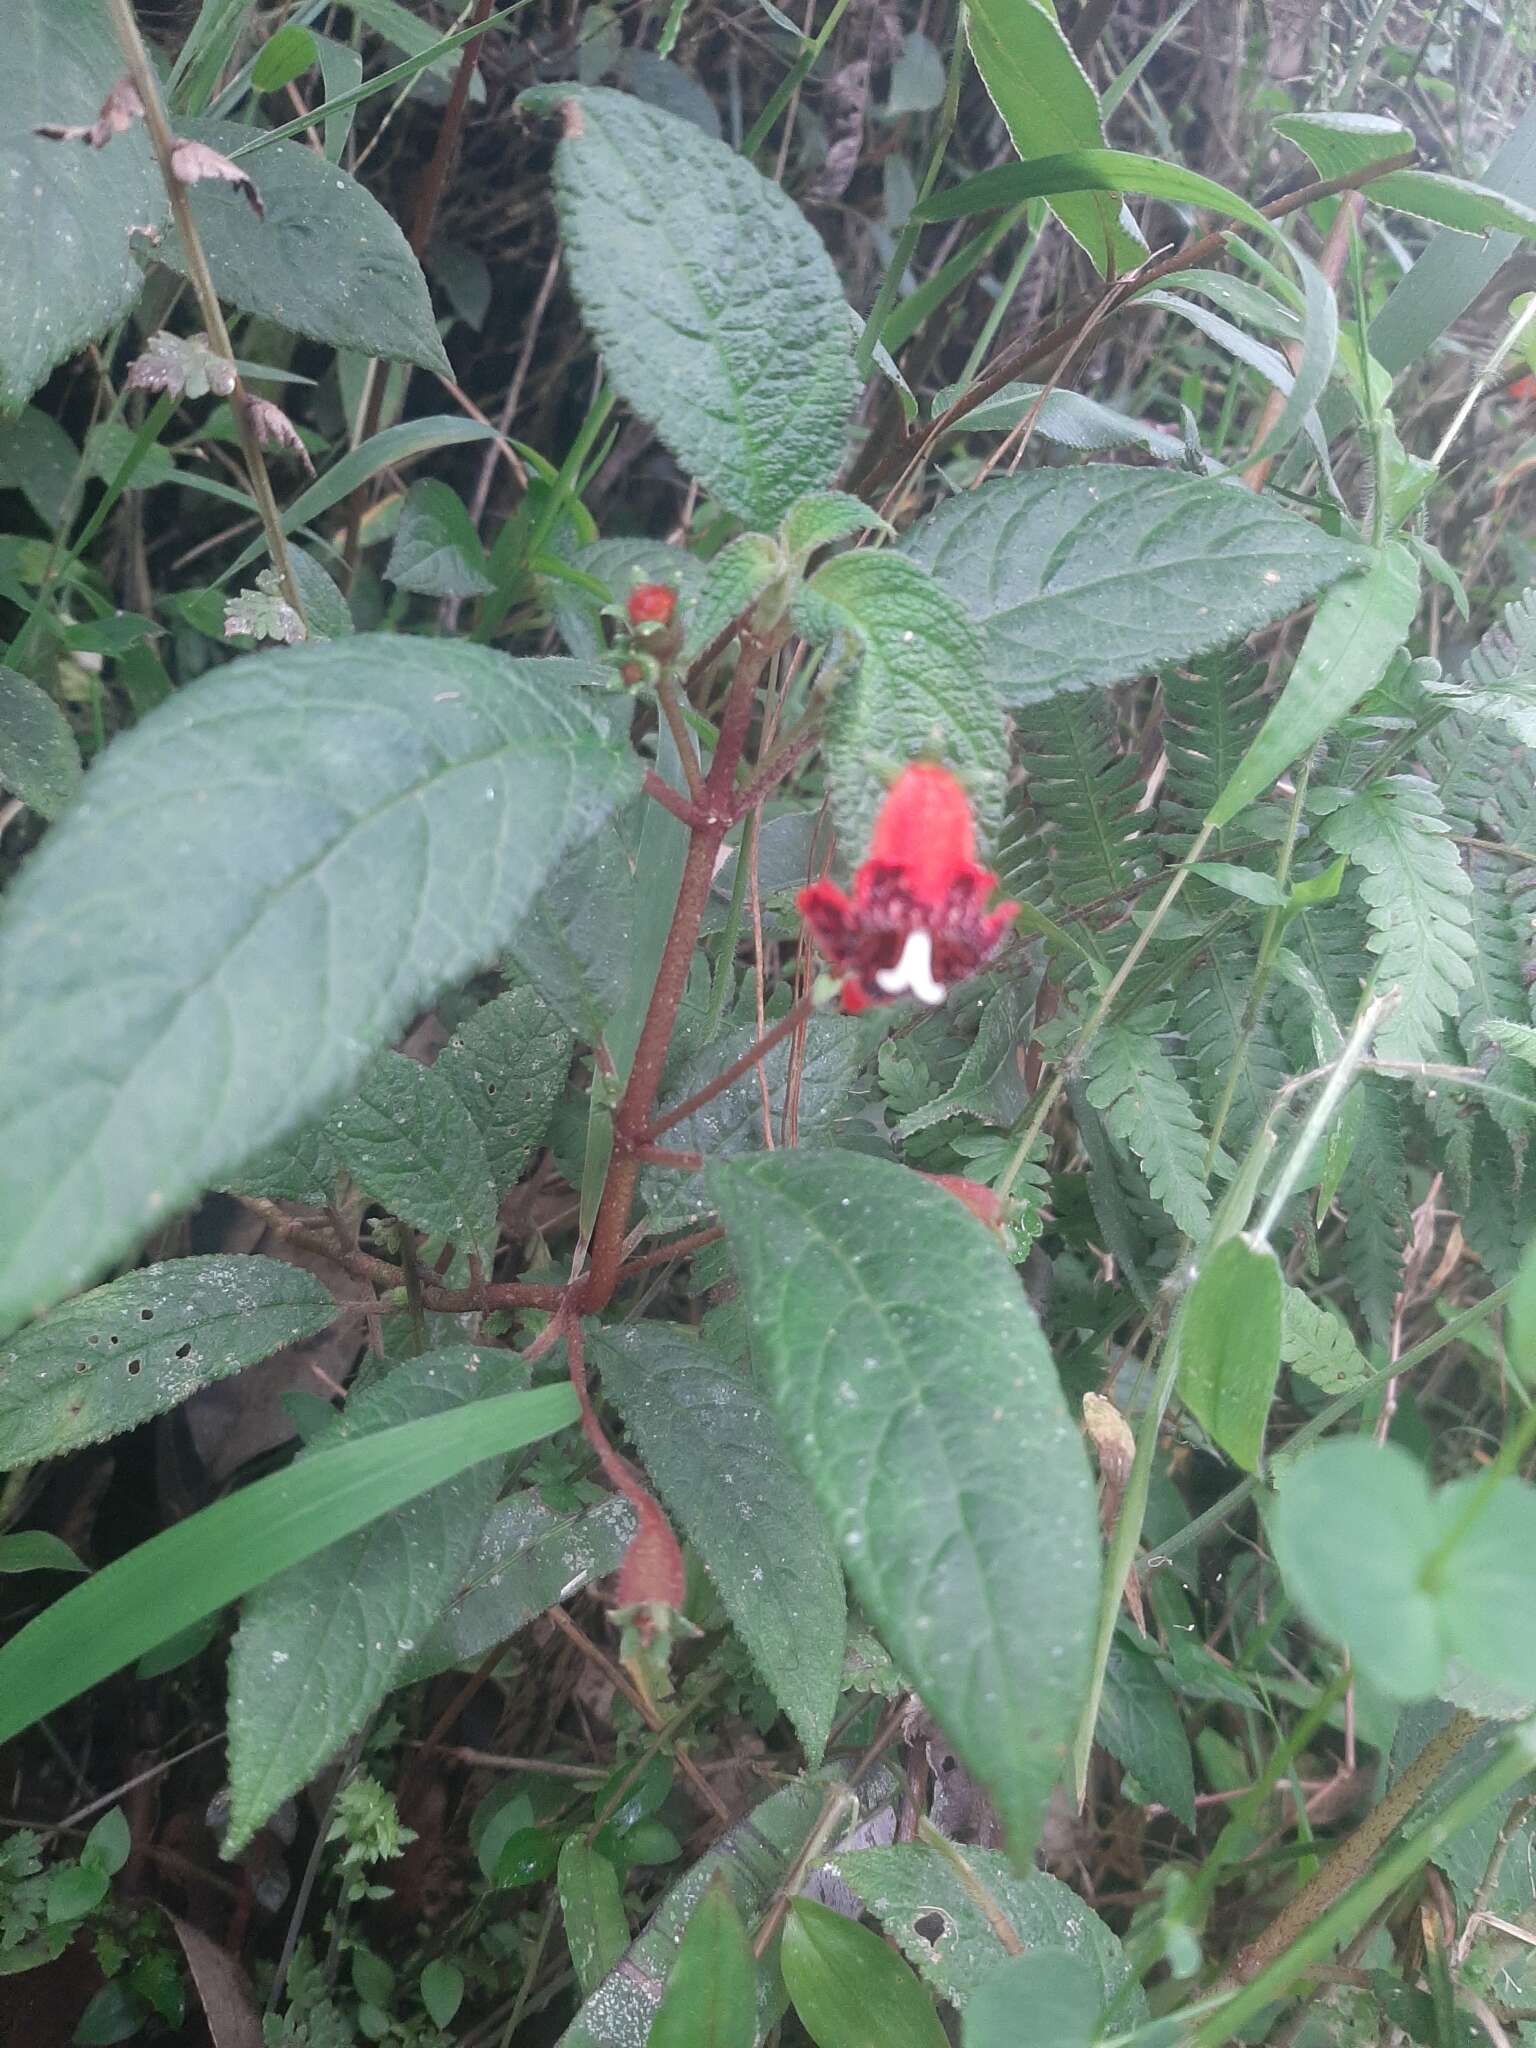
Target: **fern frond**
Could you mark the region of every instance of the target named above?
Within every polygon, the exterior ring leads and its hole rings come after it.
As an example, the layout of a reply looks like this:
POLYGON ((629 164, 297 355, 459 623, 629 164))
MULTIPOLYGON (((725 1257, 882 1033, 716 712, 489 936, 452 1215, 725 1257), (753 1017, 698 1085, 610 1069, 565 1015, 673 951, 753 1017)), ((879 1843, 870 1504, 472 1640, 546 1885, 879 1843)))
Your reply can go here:
MULTIPOLYGON (((1213 656, 1164 673, 1161 678, 1167 770, 1159 804, 1159 830, 1171 852, 1181 854, 1230 779, 1262 721, 1265 706, 1259 692, 1265 670, 1240 652, 1213 656)), ((1244 836, 1237 821, 1213 840, 1213 857, 1225 838, 1244 836)))
POLYGON ((1088 1055, 1085 1077, 1086 1098, 1100 1112, 1110 1139, 1136 1157, 1152 1196, 1187 1235, 1199 1238, 1210 1219, 1204 1167, 1205 1139, 1188 1092, 1159 1036, 1168 1025, 1168 1006, 1148 1006, 1104 1028, 1088 1055))
POLYGON ((1463 991, 1473 983, 1472 890, 1433 787, 1422 775, 1397 775, 1372 783, 1324 820, 1323 831, 1334 849, 1347 855, 1360 872, 1360 890, 1371 930, 1368 947, 1378 958, 1377 990, 1397 989, 1400 1000, 1378 1036, 1378 1047, 1383 1057, 1430 1061, 1444 1056, 1444 1021, 1458 1013, 1463 991))
POLYGON ((1139 760, 1117 750, 1111 703, 1102 695, 1065 695, 1030 709, 1021 721, 1020 740, 1038 857, 1044 857, 1057 916, 1062 908, 1106 904, 1102 923, 1119 921, 1118 903, 1161 864, 1148 815, 1136 812, 1142 781, 1139 760))
POLYGON ((1365 1383, 1372 1375, 1372 1369, 1355 1343, 1344 1320, 1330 1307, 1315 1301, 1297 1287, 1287 1285, 1283 1299, 1280 1355, 1282 1361, 1328 1394, 1337 1395, 1365 1383))
POLYGON ((1242 1026, 1252 988, 1255 966, 1254 954, 1242 939, 1214 947, 1176 991, 1176 1012, 1200 1100, 1209 1122, 1216 1116, 1235 1062, 1238 1074, 1222 1139, 1238 1150, 1266 1112, 1287 1077, 1286 1061, 1267 1009, 1261 1010, 1253 1030, 1244 1040, 1242 1026))
POLYGON ((1529 1009, 1522 975, 1523 931, 1509 888, 1509 867, 1496 856, 1473 851, 1469 863, 1472 893, 1473 978, 1464 993, 1458 1019, 1458 1037, 1469 1062, 1484 1060, 1490 1039, 1502 1048, 1488 1070, 1489 1081, 1512 1094, 1489 1096, 1486 1108, 1509 1142, 1519 1171, 1529 1139, 1531 1116, 1513 1096, 1525 1093, 1525 1084, 1505 1042, 1491 1027, 1497 1020, 1514 1020, 1528 1030, 1529 1009))
MULTIPOLYGON (((1466 1240, 1498 1285, 1513 1281, 1525 1251, 1536 1234, 1536 1174, 1527 1173, 1518 1184, 1508 1171, 1473 1171, 1460 1220, 1466 1240)), ((1473 1142, 1474 1156, 1482 1160, 1496 1155, 1501 1142, 1486 1117, 1479 1119, 1473 1142)))

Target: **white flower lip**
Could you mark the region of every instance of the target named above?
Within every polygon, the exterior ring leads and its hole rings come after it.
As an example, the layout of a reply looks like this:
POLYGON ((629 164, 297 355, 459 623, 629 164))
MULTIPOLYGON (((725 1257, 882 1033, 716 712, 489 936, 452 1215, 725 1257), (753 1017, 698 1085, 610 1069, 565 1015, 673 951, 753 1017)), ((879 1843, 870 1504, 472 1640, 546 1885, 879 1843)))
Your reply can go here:
POLYGON ((893 968, 878 970, 875 976, 876 985, 887 995, 910 993, 925 1004, 936 1007, 945 1000, 947 989, 934 979, 932 971, 932 938, 926 930, 913 930, 906 938, 900 957, 893 968))

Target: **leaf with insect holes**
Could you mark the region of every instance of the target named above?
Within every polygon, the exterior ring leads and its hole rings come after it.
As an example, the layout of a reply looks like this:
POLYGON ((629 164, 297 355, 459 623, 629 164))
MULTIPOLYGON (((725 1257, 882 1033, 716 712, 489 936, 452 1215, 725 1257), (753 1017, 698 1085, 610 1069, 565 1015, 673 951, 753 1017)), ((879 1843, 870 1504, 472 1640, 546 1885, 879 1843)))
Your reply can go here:
POLYGON ((78 799, 28 860, 0 915, 0 1330, 82 1284, 210 1182, 323 1109, 439 989, 478 968, 509 938, 545 878, 639 782, 638 762, 611 741, 585 698, 592 673, 569 661, 516 661, 486 649, 378 634, 238 660, 186 687, 107 748, 78 799), (385 899, 410 911, 389 945, 379 943, 377 909, 385 899))
POLYGON ((0 294, 0 416, 20 406, 58 364, 129 312, 142 290, 143 276, 130 248, 133 227, 165 220, 167 203, 142 126, 114 137, 100 150, 34 133, 37 125, 93 124, 122 71, 122 56, 104 0, 7 0, 5 62, 0 67, 0 136, 4 137, 6 172, 0 179, 0 245, 5 251, 5 288, 0 294))
MULTIPOLYGON (((500 1483, 498 1461, 487 1459, 264 1585, 246 1599, 231 1650, 229 1716, 230 1822, 226 1853, 234 1853, 285 1798, 304 1785, 384 1698, 419 1640, 432 1628, 469 1560, 500 1483)), ((397 1365, 386 1377, 353 1394, 340 1414, 306 1448, 296 1468, 322 1469, 326 1456, 342 1444, 527 1385, 527 1369, 508 1352, 467 1346, 442 1349, 397 1365)))
POLYGON ((0 789, 19 798, 25 805, 50 821, 61 813, 79 789, 82 772, 78 747, 70 726, 51 696, 33 681, 0 664, 0 789))
POLYGON ((495 1189, 501 1193, 516 1184, 545 1135, 569 1075, 576 1036, 529 982, 520 983, 481 1007, 456 1028, 432 1070, 456 1093, 478 1128, 495 1189))
POLYGON ((590 1355, 664 1501, 700 1558, 766 1684, 792 1721, 813 1767, 819 1765, 839 1698, 846 1624, 843 1576, 810 1489, 791 1460, 779 1426, 751 1382, 727 1367, 693 1335, 650 1322, 594 1338, 590 1355))
MULTIPOLYGON (((191 186, 189 200, 219 295, 241 310, 320 342, 448 375, 450 367, 438 334, 426 280, 402 232, 379 202, 344 170, 297 142, 264 143, 261 130, 229 121, 200 119, 181 122, 183 144, 196 148, 204 182, 191 186), (215 157, 254 181, 264 213, 260 219, 237 189, 206 168, 215 157)), ((155 251, 158 260, 179 271, 186 266, 174 229, 155 251)))
POLYGON ((986 674, 981 640, 957 599, 913 562, 888 551, 859 550, 841 555, 819 569, 800 595, 799 621, 807 631, 835 640, 830 664, 853 666, 837 690, 825 744, 835 821, 841 842, 852 851, 867 844, 891 771, 925 755, 944 760, 965 782, 985 841, 1000 825, 1007 752, 1002 707, 986 674))
POLYGON ((337 1304, 318 1278, 296 1266, 260 1256, 187 1257, 144 1268, 69 1301, 0 1347, 0 1469, 36 1463, 133 1428, 175 1407, 192 1393, 324 1328, 337 1314, 337 1304))
POLYGON ((556 199, 571 281, 614 386, 715 499, 749 525, 771 529, 801 495, 829 484, 840 466, 856 390, 851 333, 841 283, 820 238, 787 196, 739 153, 678 118, 609 89, 561 86, 526 93, 519 104, 537 111, 561 111, 566 125, 555 163, 556 199))
POLYGON ((754 1360, 771 1393, 790 1446, 831 1524, 852 1585, 897 1661, 997 1804, 1017 1859, 1027 1859, 1082 1698, 1097 1597, 1098 1545, 1087 1465, 1039 1325, 1001 1248, 949 1192, 888 1161, 849 1153, 781 1153, 709 1168, 708 1177, 741 1279, 754 1360), (1034 1568, 1048 1546, 1051 1571, 1034 1568))
POLYGON ((1329 535, 1272 500, 1183 474, 1091 464, 997 480, 948 501, 917 523, 904 546, 968 611, 985 636, 988 672, 1005 704, 1022 706, 1063 692, 1122 682, 1227 645, 1287 613, 1366 559, 1365 549, 1329 535))

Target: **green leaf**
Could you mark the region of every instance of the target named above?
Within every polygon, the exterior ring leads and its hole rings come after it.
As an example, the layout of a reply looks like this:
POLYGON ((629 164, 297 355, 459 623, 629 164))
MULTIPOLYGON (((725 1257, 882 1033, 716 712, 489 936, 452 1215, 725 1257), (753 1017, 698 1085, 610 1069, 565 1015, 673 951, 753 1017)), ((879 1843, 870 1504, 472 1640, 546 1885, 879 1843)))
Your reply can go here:
POLYGON ((1190 1746, 1176 1699, 1153 1658, 1117 1640, 1110 1655, 1095 1736, 1146 1793, 1192 1830, 1196 1824, 1195 1790, 1190 1746))
MULTIPOLYGON (((976 66, 1021 159, 1059 158, 1061 152, 1101 153, 1102 128, 1097 94, 1055 19, 1054 8, 1035 4, 1035 0, 978 0, 965 12, 966 35, 976 66)), ((1037 190, 1053 200, 1053 211, 1102 274, 1110 268, 1111 255, 1117 270, 1132 269, 1145 258, 1145 244, 1120 218, 1120 207, 1099 197, 1059 197, 1084 189, 1067 184, 1054 193, 1049 186, 1037 190)), ((950 217, 917 208, 915 219, 950 217)), ((1028 171, 1028 161, 1013 168, 1028 171)))
POLYGON ((829 484, 840 466, 856 387, 850 330, 841 284, 820 239, 788 198, 740 155, 685 121, 606 89, 557 87, 524 96, 523 106, 562 108, 566 129, 555 160, 556 195, 571 281, 615 387, 719 503, 751 525, 771 529, 801 495, 829 484))
POLYGON ((571 1834, 562 1845, 558 1861, 558 1888, 567 1945, 580 1993, 587 1996, 616 1965, 629 1944, 629 1932, 618 1875, 612 1863, 577 1834, 571 1834))
POLYGON ((518 1182, 546 1133, 569 1076, 575 1041, 574 1035, 530 984, 520 983, 477 1010, 455 1030, 432 1070, 454 1090, 478 1128, 496 1191, 503 1192, 518 1182))
POLYGON ((341 1169, 320 1122, 305 1125, 247 1157, 225 1183, 222 1191, 320 1208, 334 1200, 341 1169))
POLYGON ((80 1919, 95 1909, 106 1897, 110 1888, 109 1874, 99 1865, 82 1863, 58 1866, 53 1870, 48 1881, 47 1921, 51 1925, 67 1924, 80 1919))
POLYGON ((1098 2038, 1102 1999, 1096 1971, 1089 1959, 1066 1950, 1044 1950, 1011 1959, 982 1983, 967 2007, 962 2038, 963 2048, 1089 2048, 1098 2038))
POLYGON ((293 544, 289 549, 289 559, 302 601, 310 639, 335 639, 353 634, 355 626, 348 601, 333 578, 308 551, 293 544))
MULTIPOLYGON (((912 218, 936 223, 1043 197, 1054 201, 1062 194, 1097 192, 1140 195, 1213 211, 1273 236, 1271 224, 1248 202, 1215 181, 1179 165, 1133 153, 1087 146, 1048 154, 1029 151, 1026 161, 984 172, 918 205, 912 218)), ((1005 0, 1011 11, 1041 12, 1034 0, 1005 0)), ((1145 246, 1131 244, 1129 269, 1146 260, 1145 246)))
POLYGON ((1365 1384, 1375 1376, 1372 1367, 1360 1351, 1341 1316, 1330 1307, 1309 1297, 1298 1287, 1288 1284, 1283 1293, 1280 1347, 1280 1360, 1332 1397, 1365 1384))
MULTIPOLYGON (((1398 121, 1385 116, 1326 110, 1306 110, 1274 120, 1271 126, 1309 158, 1320 179, 1327 181, 1349 176, 1369 166, 1397 156, 1417 154, 1417 144, 1411 132, 1398 121)), ((1372 197, 1379 196, 1380 181, 1370 187, 1372 197)))
MULTIPOLYGON (((257 184, 266 216, 259 220, 240 192, 217 181, 203 180, 188 192, 192 213, 219 295, 240 309, 304 337, 388 360, 404 361, 441 375, 450 374, 424 275, 399 226, 365 188, 338 165, 297 142, 267 143, 262 130, 226 121, 182 119, 178 132, 237 160, 257 184)), ((158 260, 179 271, 186 267, 179 239, 172 229, 156 250, 158 260)))
POLYGON ((634 1511, 625 1500, 612 1496, 572 1513, 559 1513, 545 1506, 535 1491, 527 1489, 498 1504, 483 1523, 474 1553, 436 1626, 407 1661, 401 1682, 412 1682, 458 1665, 472 1665, 496 1644, 507 1640, 548 1609, 618 1569, 635 1527, 634 1511))
POLYGON ((1212 1438, 1244 1471, 1257 1471, 1262 1458, 1265 1430, 1279 1368, 1283 1281, 1278 1262, 1269 1247, 1232 1236, 1206 1257, 1185 1302, 1179 1333, 1178 1391, 1182 1400, 1212 1438))
POLYGON ((93 1825, 81 1849, 81 1860, 104 1870, 109 1876, 117 1873, 127 1861, 132 1846, 130 1829, 120 1807, 113 1807, 93 1825))
POLYGON ((1270 787, 1283 772, 1304 755, 1379 682, 1409 634, 1418 605, 1418 566, 1408 550, 1395 543, 1378 553, 1362 573, 1334 586, 1322 599, 1280 696, 1207 819, 1214 826, 1223 826, 1270 787))
MULTIPOLYGON (((1425 219, 1466 234, 1508 233, 1528 239, 1536 236, 1536 211, 1496 189, 1440 173, 1406 168, 1371 181, 1367 195, 1372 202, 1425 219)), ((1382 117, 1353 114, 1308 112, 1275 121, 1273 126, 1305 152, 1323 179, 1339 178, 1387 158, 1417 152, 1413 136, 1396 122, 1382 117)))
POLYGON ((968 785, 984 837, 996 830, 1001 818, 1007 751, 1002 708, 985 673, 981 638, 958 600, 908 558, 887 551, 859 550, 839 556, 819 569, 801 598, 806 628, 819 635, 846 634, 858 666, 838 691, 824 746, 839 839, 850 851, 866 845, 887 786, 880 765, 899 767, 926 753, 941 757, 968 785))
POLYGON ((952 1844, 944 1851, 918 1842, 838 1854, 834 1866, 927 1980, 947 2000, 963 2009, 1012 1952, 1067 1948, 1086 1957, 1098 1971, 1105 2006, 1114 1998, 1128 2026, 1146 2013, 1145 2003, 1121 1944, 1105 1923, 1064 1883, 1037 1869, 1021 1874, 998 1852, 952 1844), (1014 1938, 1011 1950, 999 1939, 999 1928, 1009 1928, 1014 1938))
POLYGON ((781 531, 784 548, 791 557, 802 560, 816 550, 853 534, 870 531, 892 532, 887 521, 861 500, 846 493, 829 491, 809 494, 794 505, 786 516, 781 531))
POLYGON ((587 673, 563 661, 517 661, 467 645, 359 635, 344 641, 244 658, 193 684, 110 745, 78 801, 29 860, 0 917, 0 1151, 8 1161, 0 1208, 0 1329, 58 1299, 257 1147, 321 1109, 439 988, 469 973, 510 936, 545 877, 637 783, 638 764, 611 746, 577 687, 587 673), (381 901, 402 906, 400 932, 383 945, 376 923, 381 901))
POLYGON ((62 1539, 45 1531, 25 1531, 0 1536, 0 1575, 59 1570, 83 1574, 89 1569, 62 1539))
POLYGON ((0 1347, 0 1465, 8 1468, 41 1461, 138 1426, 178 1405, 192 1393, 324 1328, 337 1314, 337 1304, 319 1279, 296 1265, 257 1256, 213 1255, 178 1259, 144 1268, 67 1302, 0 1347))
POLYGON ((315 65, 318 59, 316 40, 309 30, 289 22, 266 41, 252 65, 250 79, 252 89, 260 94, 278 91, 301 76, 315 65))
POLYGON ((1524 1387, 1536 1387, 1536 1241, 1521 1258, 1512 1294, 1505 1311, 1505 1357, 1508 1368, 1524 1387))
POLYGON ((907 1967, 874 1933, 806 1897, 792 1900, 779 1956, 784 1982, 797 2015, 816 2048, 947 2048, 947 2039, 931 2000, 907 1967))
POLYGON ((612 1332, 593 1342, 591 1357, 602 1369, 604 1391, 618 1409, 649 1473, 704 1565, 762 1677, 794 1725, 812 1767, 819 1766, 840 1693, 846 1623, 842 1573, 810 1489, 789 1457, 780 1428, 749 1381, 729 1370, 696 1339, 651 1322, 612 1332))
POLYGON ((479 1256, 489 1271, 497 1234, 497 1199, 479 1130, 456 1092, 438 1072, 396 1052, 379 1054, 364 1071, 357 1094, 330 1113, 325 1122, 326 1135, 338 1158, 362 1191, 419 1231, 479 1256))
MULTIPOLYGON (((690 1916, 717 1871, 722 1876, 745 1923, 754 1925, 804 1849, 826 1806, 825 1788, 802 1780, 783 1788, 754 1810, 671 1888, 647 1927, 616 1967, 589 1996, 557 2048, 635 2048, 647 2035, 690 1916)), ((783 2000, 775 1972, 760 1966, 757 1974, 758 2036, 762 2036, 782 2012, 783 2000)))
POLYGON ((1346 1647, 1362 1676, 1397 1700, 1425 1699, 1443 1692, 1456 1660, 1471 1674, 1527 1699, 1536 1694, 1536 1643, 1527 1630, 1511 1627, 1511 1616, 1528 1612, 1536 1593, 1536 1492, 1519 1480, 1505 1479, 1488 1488, 1480 1476, 1457 1481, 1432 1494, 1428 1478, 1412 1456, 1394 1443, 1378 1446, 1358 1440, 1324 1444, 1282 1476, 1270 1527, 1275 1555, 1290 1591, 1314 1625, 1346 1647))
POLYGON ((1109 1136, 1137 1159, 1152 1195, 1185 1234, 1197 1240, 1203 1236, 1210 1215, 1205 1170, 1205 1141, 1187 1089, 1158 1038, 1169 1022, 1166 1006, 1148 1006, 1105 1027, 1093 1045, 1084 1070, 1088 1102, 1102 1114, 1109 1136))
POLYGON ((52 698, 34 683, 9 668, 0 665, 0 790, 9 791, 45 819, 55 819, 78 791, 82 772, 77 744, 68 723, 52 698))
POLYGON ((0 1741, 6 1741, 177 1632, 469 1467, 551 1434, 577 1419, 576 1398, 565 1385, 497 1398, 382 1432, 267 1478, 189 1517, 109 1564, 53 1604, 0 1648, 0 1741))
POLYGON ((1359 546, 1334 539, 1270 500, 1187 475, 1094 465, 995 481, 944 503, 915 526, 907 548, 967 609, 986 635, 989 670, 1005 704, 1026 705, 1065 691, 1122 682, 1233 642, 1290 611, 1366 558, 1359 546))
POLYGON ((725 1883, 716 1878, 708 1886, 689 1919, 665 1993, 646 2041, 646 2048, 755 2048, 757 2037, 756 1967, 741 1916, 725 1883))
POLYGON ((115 138, 105 151, 33 134, 37 124, 90 126, 122 69, 122 57, 104 0, 12 0, 6 11, 6 62, 0 70, 0 133, 6 137, 7 174, 0 188, 0 244, 6 251, 5 291, 0 296, 0 416, 22 405, 53 368, 130 311, 142 288, 142 273, 131 252, 131 231, 136 225, 161 223, 168 208, 142 127, 115 138))
POLYGON ((0 418, 0 488, 20 492, 47 527, 56 528, 63 524, 80 457, 68 432, 49 413, 30 405, 8 418, 0 418))
MULTIPOLYGON (((499 1470, 493 1460, 468 1469, 257 1589, 245 1602, 230 1653, 228 1711, 230 1808, 226 1853, 233 1855, 284 1800, 306 1783, 380 1705, 419 1640, 434 1626, 469 1560, 497 1490, 499 1470)), ((384 1378, 358 1391, 297 1460, 295 1472, 321 1468, 336 1448, 433 1415, 450 1413, 526 1382, 526 1369, 507 1352, 455 1346, 402 1362, 384 1378)))
MULTIPOLYGON (((1117 410, 1079 392, 1019 382, 1007 385, 956 422, 955 432, 1012 431, 1032 417, 1034 433, 1058 445, 1086 452, 1098 452, 1137 446, 1165 463, 1183 461, 1186 444, 1177 436, 1117 410)), ((960 387, 952 387, 934 400, 934 416, 940 417, 949 402, 960 395, 960 387)))
POLYGON ((1399 1000, 1377 1034, 1376 1049, 1383 1058, 1432 1061, 1444 1057, 1445 1021, 1458 1015, 1462 993, 1473 981, 1472 887, 1432 783, 1420 774, 1379 777, 1322 822, 1328 842, 1357 866, 1371 934, 1367 945, 1378 961, 1375 984, 1378 993, 1396 989, 1399 1000))
POLYGON ((1229 893, 1264 908, 1281 908, 1288 899, 1274 877, 1267 873, 1227 863, 1209 862, 1196 862, 1192 871, 1229 893))
POLYGON ((422 1969, 418 1986, 423 2005, 434 2026, 446 2030, 453 2020, 462 2001, 465 1985, 463 1973, 456 1965, 442 1958, 435 1958, 422 1969))
POLYGON ((740 1272, 755 1360, 769 1385, 789 1442, 836 1533, 850 1578, 881 1636, 1002 1813, 1014 1857, 1027 1859, 1081 1699, 1097 1599, 1097 1543, 1085 1460, 1038 1324, 1002 1251, 947 1191, 873 1156, 782 1153, 710 1169, 708 1178, 740 1272))
POLYGON ((414 483, 408 491, 384 577, 401 589, 436 598, 467 598, 490 593, 495 586, 487 571, 484 551, 464 503, 450 487, 434 479, 414 483))

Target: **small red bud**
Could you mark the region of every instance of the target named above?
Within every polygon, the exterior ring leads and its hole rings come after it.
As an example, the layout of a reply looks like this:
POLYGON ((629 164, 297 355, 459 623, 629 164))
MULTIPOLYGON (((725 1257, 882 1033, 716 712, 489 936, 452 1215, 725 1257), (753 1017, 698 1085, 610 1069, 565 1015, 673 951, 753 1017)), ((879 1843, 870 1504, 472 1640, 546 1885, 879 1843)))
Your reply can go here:
POLYGON ((651 625, 665 627, 671 623, 677 606, 677 591, 669 586, 658 584, 641 584, 632 590, 627 601, 627 615, 630 625, 637 627, 651 625))

